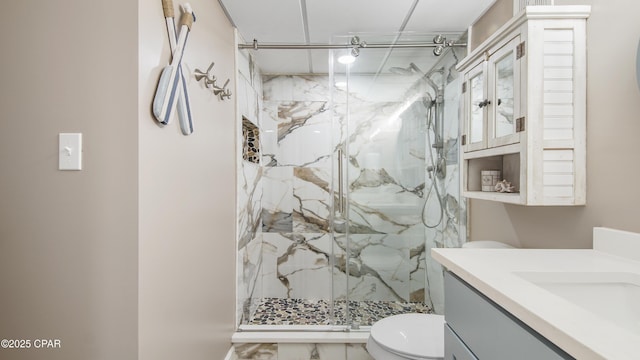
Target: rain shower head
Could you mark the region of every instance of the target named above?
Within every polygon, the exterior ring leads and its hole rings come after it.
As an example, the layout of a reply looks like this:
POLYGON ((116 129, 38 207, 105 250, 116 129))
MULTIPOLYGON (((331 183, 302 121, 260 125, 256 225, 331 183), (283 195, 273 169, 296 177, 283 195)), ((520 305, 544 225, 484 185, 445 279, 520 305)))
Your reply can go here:
POLYGON ((421 75, 424 75, 424 73, 420 68, 419 69, 415 63, 411 62, 409 65, 409 68, 413 70, 415 72, 421 75))
POLYGON ((406 76, 413 75, 413 73, 410 68, 395 67, 391 67, 390 69, 389 67, 389 72, 391 72, 393 74, 406 76))
POLYGON ((416 74, 424 75, 424 74, 421 69, 417 67, 416 63, 411 62, 408 67, 405 68, 401 67, 393 67, 389 68, 389 71, 394 74, 408 76, 416 74))

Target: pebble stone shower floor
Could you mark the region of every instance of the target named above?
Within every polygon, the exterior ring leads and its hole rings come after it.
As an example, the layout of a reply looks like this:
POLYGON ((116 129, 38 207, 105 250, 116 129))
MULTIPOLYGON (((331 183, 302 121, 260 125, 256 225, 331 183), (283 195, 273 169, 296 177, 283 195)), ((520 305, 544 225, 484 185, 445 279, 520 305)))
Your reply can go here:
MULTIPOLYGON (((346 300, 336 300, 335 307, 336 323, 332 324, 330 302, 326 300, 292 299, 279 298, 265 298, 260 301, 253 317, 248 321, 249 325, 342 325, 346 324, 345 313, 346 300)), ((363 326, 369 326, 383 318, 394 315, 408 313, 432 313, 431 308, 425 303, 409 303, 393 301, 351 301, 349 310, 353 321, 363 326)))

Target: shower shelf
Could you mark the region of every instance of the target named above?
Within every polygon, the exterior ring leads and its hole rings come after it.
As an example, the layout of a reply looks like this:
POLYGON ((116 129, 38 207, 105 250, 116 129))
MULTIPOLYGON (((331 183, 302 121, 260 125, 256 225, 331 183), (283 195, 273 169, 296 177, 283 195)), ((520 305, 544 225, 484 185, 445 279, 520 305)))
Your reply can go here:
POLYGON ((586 21, 590 13, 590 6, 529 6, 505 24, 459 63, 457 68, 464 76, 462 91, 463 105, 461 162, 462 166, 461 186, 463 197, 532 206, 573 206, 586 204, 586 21), (503 178, 515 185, 517 193, 481 192, 481 170, 500 170, 503 178))

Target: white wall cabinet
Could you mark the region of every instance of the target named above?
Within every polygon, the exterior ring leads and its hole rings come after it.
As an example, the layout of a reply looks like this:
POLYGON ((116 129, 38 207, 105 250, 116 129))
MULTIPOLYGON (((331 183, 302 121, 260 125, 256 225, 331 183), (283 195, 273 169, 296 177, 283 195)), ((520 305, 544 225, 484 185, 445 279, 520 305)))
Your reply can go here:
POLYGON ((468 198, 474 198, 526 205, 584 205, 586 200, 586 20, 590 13, 590 6, 528 6, 460 62, 458 69, 464 76, 461 136, 463 173, 461 178, 463 195, 468 198), (483 170, 500 170, 503 178, 515 185, 517 193, 482 192, 480 172, 483 170))

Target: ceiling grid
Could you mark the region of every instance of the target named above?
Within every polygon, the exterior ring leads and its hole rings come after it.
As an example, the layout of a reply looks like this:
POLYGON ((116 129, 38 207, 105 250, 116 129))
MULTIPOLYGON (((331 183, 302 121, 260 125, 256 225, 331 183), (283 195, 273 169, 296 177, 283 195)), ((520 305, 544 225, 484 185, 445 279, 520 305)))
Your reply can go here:
MULTIPOLYGON (((218 0, 244 39, 249 42, 256 38, 261 44, 285 43, 290 44, 327 44, 341 41, 348 42, 350 34, 357 34, 368 43, 390 43, 396 39, 400 42, 413 41, 429 42, 437 34, 443 33, 452 39, 464 32, 495 0, 396 0, 392 2, 384 0, 218 0)), ((319 73, 328 73, 328 50, 308 50, 260 50, 255 52, 255 57, 263 73, 319 73)), ((408 63, 417 61, 420 67, 427 69, 438 59, 416 59, 417 52, 394 50, 394 56, 389 57, 386 51, 363 49, 360 61, 369 61, 372 65, 361 67, 372 73, 395 66, 406 67, 408 63)))

